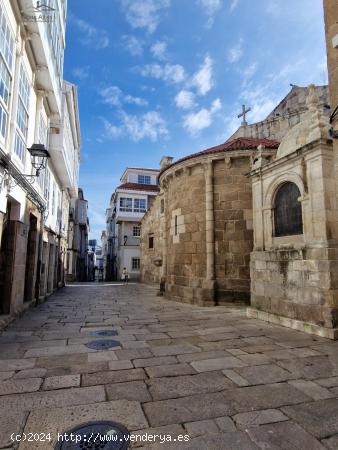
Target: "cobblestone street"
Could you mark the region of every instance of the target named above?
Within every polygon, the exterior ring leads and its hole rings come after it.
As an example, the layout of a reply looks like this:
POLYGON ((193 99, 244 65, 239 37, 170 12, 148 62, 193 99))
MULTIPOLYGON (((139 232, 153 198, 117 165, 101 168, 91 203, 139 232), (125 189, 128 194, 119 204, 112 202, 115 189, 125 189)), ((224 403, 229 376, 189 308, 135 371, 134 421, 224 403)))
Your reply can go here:
POLYGON ((39 449, 44 450, 55 447, 57 434, 92 421, 111 420, 122 424, 134 435, 156 434, 169 435, 173 441, 179 435, 189 435, 189 443, 134 442, 131 446, 146 449, 236 449, 240 450, 263 449, 300 449, 313 450, 338 448, 338 343, 247 318, 243 307, 204 308, 172 302, 156 296, 156 289, 142 285, 112 285, 84 284, 69 286, 51 296, 47 302, 27 312, 8 327, 0 336, 0 448, 39 449), (52 442, 33 441, 13 444, 11 434, 51 433, 52 442), (86 347, 87 342, 104 339, 118 341, 118 346, 108 350, 97 350, 86 347), (110 337, 92 336, 93 331, 116 331, 118 335, 110 337))

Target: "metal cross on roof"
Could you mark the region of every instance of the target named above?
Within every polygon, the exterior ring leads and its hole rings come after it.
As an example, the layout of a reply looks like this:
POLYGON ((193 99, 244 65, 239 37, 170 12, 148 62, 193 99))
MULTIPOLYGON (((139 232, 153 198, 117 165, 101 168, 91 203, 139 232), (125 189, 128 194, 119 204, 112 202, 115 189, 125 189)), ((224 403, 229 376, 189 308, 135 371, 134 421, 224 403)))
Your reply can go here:
POLYGON ((247 113, 251 111, 251 109, 249 106, 247 109, 245 105, 242 105, 242 113, 239 114, 238 117, 239 118, 243 117, 243 120, 241 125, 243 126, 247 126, 248 124, 246 120, 246 117, 247 113))

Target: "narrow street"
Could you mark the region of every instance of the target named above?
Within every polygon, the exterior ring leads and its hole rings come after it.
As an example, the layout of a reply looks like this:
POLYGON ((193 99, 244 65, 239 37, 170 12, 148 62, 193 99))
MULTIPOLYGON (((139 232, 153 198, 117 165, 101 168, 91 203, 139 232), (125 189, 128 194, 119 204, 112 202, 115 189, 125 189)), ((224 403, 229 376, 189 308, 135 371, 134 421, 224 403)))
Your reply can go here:
MULTIPOLYGON (((58 434, 94 421, 113 421, 124 425, 136 440, 130 446, 146 449, 235 449, 242 450, 279 448, 316 450, 338 448, 338 343, 247 318, 243 307, 203 308, 169 301, 157 296, 154 288, 142 285, 75 284, 67 287, 51 296, 46 303, 28 311, 8 327, 0 336, 0 448, 51 449, 55 447, 58 434), (86 347, 88 342, 117 340, 117 346, 102 350, 86 347), (92 336, 97 331, 116 331, 107 336, 92 336), (189 442, 183 442, 177 436, 189 436, 189 442)), ((63 446, 59 448, 121 448, 84 442, 75 446, 63 446)))

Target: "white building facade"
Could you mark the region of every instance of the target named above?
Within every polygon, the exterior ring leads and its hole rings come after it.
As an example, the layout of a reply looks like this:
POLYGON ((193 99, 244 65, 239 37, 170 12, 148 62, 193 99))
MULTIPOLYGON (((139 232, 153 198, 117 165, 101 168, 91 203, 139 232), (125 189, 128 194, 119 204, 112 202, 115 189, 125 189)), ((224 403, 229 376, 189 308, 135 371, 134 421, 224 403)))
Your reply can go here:
POLYGON ((64 274, 67 264, 69 209, 72 198, 77 198, 80 155, 80 134, 77 93, 75 86, 63 80, 63 66, 65 42, 66 0, 47 0, 43 2, 34 2, 30 0, 0 0, 0 292, 0 316, 15 315, 34 302, 42 298, 64 283, 64 274), (36 175, 28 149, 37 144, 43 144, 49 153, 47 166, 36 175))
POLYGON ((137 168, 127 168, 121 178, 121 185, 117 187, 115 191, 112 195, 110 204, 106 214, 107 222, 106 250, 104 254, 105 270, 105 275, 107 280, 117 280, 121 279, 123 268, 127 269, 130 279, 139 280, 140 272, 140 237, 141 233, 140 224, 145 213, 151 205, 153 200, 159 191, 158 182, 158 177, 159 171, 155 169, 137 168))

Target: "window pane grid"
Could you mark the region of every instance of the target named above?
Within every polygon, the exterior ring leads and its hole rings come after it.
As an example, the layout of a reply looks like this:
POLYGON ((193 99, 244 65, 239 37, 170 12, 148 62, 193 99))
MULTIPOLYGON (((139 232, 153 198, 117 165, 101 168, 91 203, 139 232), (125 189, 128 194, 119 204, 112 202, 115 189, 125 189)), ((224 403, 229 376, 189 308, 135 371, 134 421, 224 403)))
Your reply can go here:
POLYGON ((8 117, 6 112, 0 104, 0 134, 3 139, 7 138, 6 137, 7 123, 7 117, 8 117))
POLYGON ((136 237, 140 237, 140 227, 138 226, 133 226, 133 236, 136 237))
POLYGON ((138 183, 141 184, 145 184, 150 185, 151 183, 151 177, 149 176, 142 175, 138 175, 138 183))
POLYGON ((0 97, 3 101, 6 106, 8 106, 9 95, 10 89, 10 83, 11 79, 10 78, 10 74, 1 56, 0 57, 0 97))
POLYGON ((120 211, 125 212, 132 212, 132 198, 127 198, 121 197, 120 200, 120 211))
POLYGON ((134 199, 134 212, 146 212, 146 200, 144 199, 134 199))
POLYGON ((132 270, 139 270, 140 268, 140 258, 132 258, 132 270))
POLYGON ((2 8, 2 6, 0 3, 0 52, 8 67, 10 71, 12 71, 13 57, 14 43, 14 39, 11 32, 7 19, 2 8))
POLYGON ((25 158, 26 148, 25 144, 20 136, 18 132, 16 132, 15 138, 14 151, 18 158, 23 162, 25 161, 25 158))

